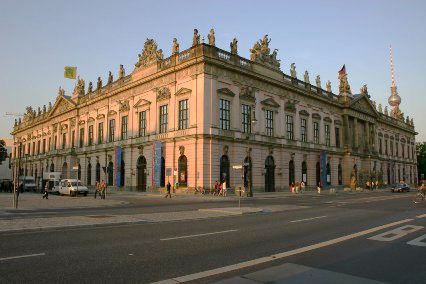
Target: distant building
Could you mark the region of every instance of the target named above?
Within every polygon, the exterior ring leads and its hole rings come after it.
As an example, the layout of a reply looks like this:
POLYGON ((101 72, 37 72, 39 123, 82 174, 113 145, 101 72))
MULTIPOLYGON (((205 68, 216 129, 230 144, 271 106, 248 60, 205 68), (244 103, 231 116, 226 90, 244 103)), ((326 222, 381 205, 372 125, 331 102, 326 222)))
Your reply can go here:
MULTIPOLYGON (((281 71, 276 49, 271 52, 267 35, 253 45, 250 60, 238 56, 237 39, 231 43, 231 53, 214 46, 214 35, 210 35, 208 44, 201 43, 196 30, 192 47, 180 52, 178 42, 174 40, 172 56, 165 58, 153 39, 147 40, 133 71, 125 76, 122 65, 116 81, 111 73, 105 86, 99 77, 95 89, 91 82, 87 91, 84 80, 79 78, 71 96, 66 96, 64 90, 60 89, 54 105, 34 110, 28 106, 23 121, 16 122, 12 132, 14 139, 14 157, 22 156, 19 160, 21 173, 38 177, 45 171, 62 171, 64 177, 78 177, 86 184, 93 185, 102 178, 112 185, 132 190, 146 191, 155 186, 164 186, 167 180, 181 188, 212 187, 216 181, 227 181, 228 187, 245 184, 251 179, 254 189, 260 191, 273 191, 288 190, 290 183, 303 181, 312 188, 318 184, 334 186, 363 186, 368 179, 384 184, 402 180, 414 183, 417 176, 415 148, 415 128, 412 120, 405 119, 398 107, 401 100, 393 83, 390 102, 393 111, 384 110, 371 99, 365 84, 358 95, 351 92, 344 67, 339 74, 340 85, 338 94, 331 93, 330 81, 323 90, 319 75, 314 85, 309 82, 309 75, 306 71, 303 82, 297 78, 295 63, 291 65, 290 76, 281 71)), ((18 159, 14 159, 14 165, 18 165, 18 159)))
POLYGON ((0 166, 0 181, 5 180, 12 180, 12 170, 11 163, 9 157, 10 153, 12 152, 13 146, 13 139, 11 138, 0 138, 0 140, 4 140, 6 144, 6 146, 8 157, 2 163, 0 166))

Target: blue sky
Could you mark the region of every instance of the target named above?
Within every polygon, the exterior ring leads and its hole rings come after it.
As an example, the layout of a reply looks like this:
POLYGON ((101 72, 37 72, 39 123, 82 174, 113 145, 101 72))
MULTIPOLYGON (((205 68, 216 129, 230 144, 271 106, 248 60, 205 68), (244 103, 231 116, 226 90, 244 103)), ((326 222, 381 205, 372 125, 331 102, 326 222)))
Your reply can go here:
POLYGON ((131 72, 146 38, 154 38, 167 57, 170 53, 172 40, 176 36, 182 50, 191 46, 193 29, 197 28, 206 37, 211 27, 216 29, 216 45, 228 51, 230 42, 235 35, 239 42, 239 55, 249 58, 249 50, 256 41, 267 33, 272 40, 269 47, 279 49, 278 57, 281 61, 281 69, 288 74, 290 64, 296 62, 299 78, 307 68, 312 82, 319 73, 324 86, 327 80, 331 80, 333 92, 337 90, 337 71, 346 63, 351 89, 357 92, 364 83, 368 84, 369 92, 374 100, 386 106, 391 84, 389 57, 389 45, 392 43, 396 82, 402 101, 401 108, 404 113, 414 117, 418 141, 426 141, 426 77, 426 1, 220 1, 125 1, 41 1, 0 0, 0 137, 8 137, 15 118, 3 116, 6 112, 23 113, 26 105, 37 107, 55 100, 59 86, 63 86, 69 95, 76 82, 63 78, 63 66, 68 65, 78 66, 78 74, 86 80, 96 82, 98 75, 106 82, 109 69, 117 76, 119 64, 123 64, 127 72, 131 72))

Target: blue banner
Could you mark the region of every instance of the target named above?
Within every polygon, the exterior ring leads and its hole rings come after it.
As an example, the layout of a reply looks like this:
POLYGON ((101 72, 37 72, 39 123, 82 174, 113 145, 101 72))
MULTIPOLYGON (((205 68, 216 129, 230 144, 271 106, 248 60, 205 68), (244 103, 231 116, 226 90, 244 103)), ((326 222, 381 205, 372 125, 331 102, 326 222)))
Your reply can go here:
POLYGON ((327 185, 327 155, 326 151, 321 151, 320 156, 320 180, 321 186, 325 189, 327 185))
POLYGON ((121 164, 122 158, 122 148, 119 146, 115 146, 114 149, 115 165, 114 178, 115 176, 114 185, 117 186, 121 186, 121 170, 122 162, 121 164))
POLYGON ((152 185, 156 187, 160 187, 161 183, 161 168, 162 148, 162 142, 158 141, 153 142, 153 147, 152 156, 153 154, 152 161, 152 185))

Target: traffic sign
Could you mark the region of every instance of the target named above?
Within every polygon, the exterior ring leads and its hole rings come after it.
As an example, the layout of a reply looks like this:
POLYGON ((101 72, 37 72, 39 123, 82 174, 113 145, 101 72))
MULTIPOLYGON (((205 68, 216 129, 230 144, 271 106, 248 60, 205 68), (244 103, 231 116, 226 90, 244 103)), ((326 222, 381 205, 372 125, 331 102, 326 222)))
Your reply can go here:
POLYGON ((241 165, 234 165, 231 167, 235 170, 242 169, 243 166, 241 165))

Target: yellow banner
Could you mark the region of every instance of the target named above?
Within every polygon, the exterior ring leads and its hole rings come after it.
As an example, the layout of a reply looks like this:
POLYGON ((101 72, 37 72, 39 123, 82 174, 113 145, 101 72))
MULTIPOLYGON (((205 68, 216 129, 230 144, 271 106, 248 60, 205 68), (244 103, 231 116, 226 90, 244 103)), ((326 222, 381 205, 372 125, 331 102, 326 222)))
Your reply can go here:
POLYGON ((72 79, 76 79, 77 75, 77 67, 71 66, 65 66, 64 71, 64 77, 67 78, 72 79))

